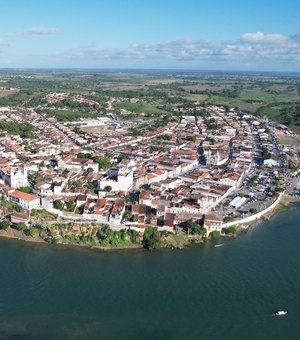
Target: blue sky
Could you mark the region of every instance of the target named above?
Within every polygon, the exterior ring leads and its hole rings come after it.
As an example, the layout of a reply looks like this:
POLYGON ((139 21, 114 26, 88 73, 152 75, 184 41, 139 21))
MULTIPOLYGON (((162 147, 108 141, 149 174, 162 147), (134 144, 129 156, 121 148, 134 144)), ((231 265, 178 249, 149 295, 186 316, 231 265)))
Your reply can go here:
POLYGON ((34 0, 13 0, 1 4, 0 38, 0 68, 12 67, 17 68, 35 67, 40 68, 63 68, 67 67, 88 68, 161 68, 214 70, 254 70, 277 71, 300 71, 300 27, 299 23, 300 1, 292 0, 280 1, 254 0, 250 1, 166 0, 67 0, 38 1, 34 0))

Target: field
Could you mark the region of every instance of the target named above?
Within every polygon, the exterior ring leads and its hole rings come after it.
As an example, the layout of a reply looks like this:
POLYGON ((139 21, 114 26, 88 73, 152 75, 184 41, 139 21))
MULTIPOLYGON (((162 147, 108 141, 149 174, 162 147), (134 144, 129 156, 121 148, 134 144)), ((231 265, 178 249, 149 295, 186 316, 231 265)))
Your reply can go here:
POLYGON ((299 139, 294 136, 288 135, 283 132, 278 132, 277 131, 276 136, 280 144, 284 145, 288 145, 299 146, 300 144, 299 139))
POLYGON ((43 98, 47 93, 56 92, 63 92, 81 94, 100 103, 103 109, 101 112, 82 112, 78 110, 56 110, 55 114, 60 120, 65 121, 77 120, 81 117, 88 116, 93 117, 104 112, 108 96, 122 99, 114 102, 112 109, 121 120, 137 119, 142 112, 146 117, 153 118, 173 114, 176 105, 184 108, 191 107, 196 103, 204 106, 213 104, 236 108, 241 111, 267 117, 288 126, 296 132, 300 134, 300 74, 282 74, 234 73, 185 71, 89 71, 85 70, 47 71, 26 71, 9 74, 0 72, 0 79, 6 88, 17 88, 21 90, 12 94, 4 90, 0 91, 0 106, 24 104, 30 107, 43 104, 43 98), (129 110, 132 114, 128 116, 121 115, 121 109, 129 110), (131 100, 133 98, 140 99, 136 102, 131 100))
POLYGON ((0 97, 4 97, 15 93, 19 91, 17 89, 1 88, 0 89, 0 97))

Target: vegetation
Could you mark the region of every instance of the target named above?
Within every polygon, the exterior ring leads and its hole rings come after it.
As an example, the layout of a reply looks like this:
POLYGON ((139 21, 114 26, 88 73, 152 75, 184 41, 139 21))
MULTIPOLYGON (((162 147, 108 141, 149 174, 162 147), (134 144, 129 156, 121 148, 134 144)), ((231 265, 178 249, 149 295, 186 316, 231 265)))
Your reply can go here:
POLYGON ((139 236, 138 232, 134 230, 126 230, 124 229, 119 231, 115 231, 111 229, 108 225, 105 225, 98 231, 97 236, 99 239, 99 244, 106 247, 109 246, 113 247, 117 247, 128 246, 137 244, 139 236))
POLYGON ((55 209, 62 210, 64 209, 64 205, 62 201, 60 200, 56 200, 53 202, 53 206, 55 209))
POLYGON ((32 193, 32 188, 29 186, 24 186, 26 187, 22 187, 18 189, 20 191, 26 193, 32 193))
POLYGON ((236 234, 237 231, 235 227, 231 226, 233 227, 228 227, 226 230, 226 234, 236 234))
POLYGON ((199 224, 194 222, 192 222, 189 224, 190 234, 193 235, 206 235, 207 231, 206 228, 205 228, 199 224))
POLYGON ((209 235, 212 239, 215 239, 220 237, 220 232, 215 230, 216 231, 212 231, 209 235))
POLYGON ((3 220, 5 221, 0 222, 0 229, 5 230, 7 230, 10 226, 10 222, 7 220, 3 220))
POLYGON ((143 240, 143 245, 146 249, 153 250, 159 248, 161 244, 160 239, 160 234, 157 229, 156 227, 147 226, 144 233, 143 240))
POLYGON ((28 123, 10 122, 6 122, 2 121, 1 123, 0 121, 0 129, 5 131, 10 134, 15 135, 20 135, 20 137, 25 138, 35 138, 35 129, 32 125, 28 123))

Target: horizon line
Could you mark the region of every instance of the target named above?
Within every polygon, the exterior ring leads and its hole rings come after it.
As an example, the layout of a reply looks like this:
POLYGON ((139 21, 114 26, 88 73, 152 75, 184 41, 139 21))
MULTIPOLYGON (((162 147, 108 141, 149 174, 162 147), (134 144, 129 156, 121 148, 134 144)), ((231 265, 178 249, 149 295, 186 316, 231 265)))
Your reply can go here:
POLYGON ((141 68, 137 67, 117 68, 112 68, 108 67, 106 68, 84 67, 0 67, 0 71, 16 70, 21 71, 31 71, 35 70, 40 71, 53 71, 57 70, 64 71, 121 71, 145 71, 149 72, 150 71, 155 72, 159 71, 170 72, 187 72, 220 73, 251 73, 284 74, 300 74, 300 71, 284 71, 262 70, 246 70, 218 69, 206 69, 178 68, 141 68))

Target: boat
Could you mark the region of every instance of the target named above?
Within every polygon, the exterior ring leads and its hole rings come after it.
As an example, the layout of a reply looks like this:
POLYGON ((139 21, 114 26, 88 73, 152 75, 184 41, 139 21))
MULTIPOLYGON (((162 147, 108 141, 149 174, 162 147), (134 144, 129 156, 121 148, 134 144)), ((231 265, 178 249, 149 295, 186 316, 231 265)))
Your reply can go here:
POLYGON ((220 247, 224 245, 222 244, 218 244, 214 245, 214 247, 220 247))
POLYGON ((287 314, 287 311, 286 311, 280 310, 282 311, 276 311, 272 314, 275 316, 283 316, 287 314))

